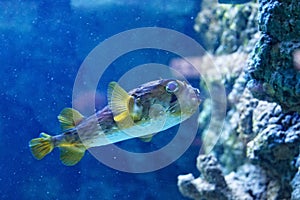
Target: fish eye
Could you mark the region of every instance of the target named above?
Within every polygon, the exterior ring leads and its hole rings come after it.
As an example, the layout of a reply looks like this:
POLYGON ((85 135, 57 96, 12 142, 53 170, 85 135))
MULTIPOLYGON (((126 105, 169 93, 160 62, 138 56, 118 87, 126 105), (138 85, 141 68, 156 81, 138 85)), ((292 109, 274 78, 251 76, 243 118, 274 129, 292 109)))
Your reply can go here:
POLYGON ((172 93, 176 92, 178 90, 179 86, 177 82, 176 81, 173 81, 169 82, 166 86, 166 88, 165 88, 167 92, 172 93))

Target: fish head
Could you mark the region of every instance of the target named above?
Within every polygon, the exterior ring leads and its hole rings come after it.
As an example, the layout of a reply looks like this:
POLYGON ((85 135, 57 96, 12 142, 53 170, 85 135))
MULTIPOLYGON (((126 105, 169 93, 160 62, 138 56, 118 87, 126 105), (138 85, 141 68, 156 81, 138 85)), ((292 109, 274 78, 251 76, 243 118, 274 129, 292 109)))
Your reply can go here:
POLYGON ((130 95, 134 97, 136 107, 142 109, 135 109, 140 111, 141 118, 147 119, 152 118, 158 116, 164 115, 168 117, 175 117, 181 120, 177 120, 178 124, 188 118, 194 114, 198 108, 201 102, 199 89, 193 88, 190 84, 184 81, 172 79, 163 79, 161 80, 153 81, 145 84, 129 92, 130 95))
MULTIPOLYGON (((167 96, 171 97, 169 101, 169 106, 167 110, 168 114, 172 116, 177 116, 181 115, 182 121, 190 117, 198 108, 201 102, 200 95, 200 93, 198 89, 193 87, 188 83, 184 81, 176 80, 167 80, 164 85, 166 92, 166 96, 167 96)), ((168 101, 168 98, 166 98, 166 101, 168 101)))

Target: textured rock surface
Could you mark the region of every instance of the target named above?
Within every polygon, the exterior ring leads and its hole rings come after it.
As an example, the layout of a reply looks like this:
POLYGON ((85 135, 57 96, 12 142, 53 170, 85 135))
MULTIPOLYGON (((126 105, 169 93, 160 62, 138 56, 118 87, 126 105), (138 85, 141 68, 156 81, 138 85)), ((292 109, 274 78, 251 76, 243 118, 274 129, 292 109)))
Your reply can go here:
POLYGON ((256 39, 253 40, 253 38, 257 37, 257 22, 256 18, 257 14, 257 4, 251 3, 235 6, 237 5, 231 5, 217 4, 218 1, 204 0, 202 4, 202 11, 198 14, 194 28, 199 35, 205 48, 212 53, 223 54, 233 53, 238 50, 241 50, 249 52, 251 49, 248 45, 252 46, 253 42, 256 42, 256 39))
POLYGON ((216 199, 225 200, 231 198, 231 194, 228 187, 224 177, 222 173, 221 167, 218 162, 216 158, 212 156, 208 156, 200 155, 197 159, 197 167, 201 174, 202 178, 195 179, 191 174, 184 176, 180 176, 178 179, 178 184, 179 188, 183 195, 195 199, 207 199, 218 200, 216 199))
POLYGON ((218 162, 216 158, 210 155, 200 155, 197 160, 197 167, 201 173, 200 177, 195 179, 192 174, 182 175, 178 177, 178 183, 179 189, 184 196, 194 199, 224 200, 244 200, 261 199, 265 199, 267 192, 267 188, 266 187, 268 179, 267 178, 264 171, 260 167, 249 164, 246 164, 240 167, 237 172, 233 172, 225 176, 223 175, 221 167, 218 162))
MULTIPOLYGON (((297 195, 297 187, 294 186, 299 184, 299 179, 293 177, 297 171, 296 158, 299 154, 300 138, 300 118, 298 113, 294 112, 288 113, 284 113, 280 105, 260 100, 254 98, 248 89, 243 89, 245 85, 247 76, 243 74, 237 79, 232 91, 228 96, 230 107, 231 107, 225 120, 225 125, 222 134, 217 143, 214 147, 213 152, 222 165, 223 172, 228 173, 238 170, 240 166, 249 161, 264 169, 269 180, 269 183, 265 185, 267 199, 289 199, 293 195, 297 195), (293 180, 292 185, 289 183, 293 180)), ((254 188, 252 192, 256 191, 254 188)))
POLYGON ((261 115, 259 119, 260 123, 255 124, 258 131, 258 134, 252 141, 248 143, 247 152, 248 157, 254 162, 266 169, 269 177, 278 182, 279 186, 278 197, 279 199, 290 198, 292 190, 290 183, 294 176, 297 169, 293 163, 295 158, 299 154, 300 136, 300 119, 298 113, 287 114, 283 114, 279 105, 268 107, 261 115))
POLYGON ((293 190, 291 198, 293 200, 299 200, 300 198, 300 170, 298 170, 297 174, 296 174, 291 183, 293 190))
POLYGON ((300 104, 300 82, 299 65, 297 62, 299 56, 298 52, 300 47, 300 6, 299 1, 284 1, 270 0, 272 1, 260 0, 259 28, 262 32, 262 36, 254 49, 250 63, 249 70, 250 79, 247 85, 255 97, 260 99, 278 103, 279 104, 264 110, 264 114, 259 117, 257 125, 257 135, 254 140, 248 143, 247 153, 250 159, 266 169, 274 184, 274 190, 273 195, 278 199, 285 199, 290 198, 295 199, 299 198, 299 192, 297 187, 299 184, 299 180, 297 171, 296 158, 299 154, 300 136, 299 132, 300 124, 299 118, 300 104))
MULTIPOLYGON (((278 0, 259 0, 259 28, 262 34, 254 49, 249 62, 249 66, 238 78, 234 78, 232 87, 226 87, 228 94, 228 109, 223 131, 211 153, 216 157, 220 164, 215 164, 213 169, 219 169, 224 173, 218 173, 211 169, 220 177, 212 180, 225 180, 226 186, 218 188, 215 182, 210 182, 211 178, 206 175, 205 165, 200 165, 201 176, 185 183, 194 183, 193 195, 189 196, 187 187, 183 195, 196 199, 214 199, 205 196, 207 189, 204 185, 210 185, 210 189, 224 196, 228 199, 300 199, 300 177, 299 173, 300 161, 299 155, 300 137, 300 118, 299 114, 300 108, 300 77, 299 73, 300 65, 300 31, 300 5, 299 1, 293 0, 282 1, 278 0), (223 192, 224 188, 229 188, 223 192)), ((229 21, 213 18, 209 23, 220 26, 206 26, 218 38, 219 29, 229 21)), ((208 133, 204 131, 203 135, 204 152, 208 153, 207 149, 211 149, 209 141, 213 140, 214 133, 208 133)), ((217 49, 223 44, 219 40, 206 45, 211 52, 220 53, 217 49)), ((200 121, 204 125, 211 108, 208 103, 203 106, 207 114, 201 114, 200 121)), ((225 50, 221 53, 227 54, 238 49, 248 52, 240 43, 240 47, 225 50)), ((205 9, 199 16, 209 16, 205 9)), ((197 160, 205 160, 201 154, 197 160)), ((179 188, 185 188, 179 183, 179 188)), ((207 32, 203 31, 204 37, 207 32)), ((245 45, 250 47, 251 43, 245 45)), ((198 23, 196 26, 202 27, 198 23)), ((204 17, 203 20, 209 21, 204 17)))
POLYGON ((260 99, 276 102, 280 104, 285 112, 290 111, 300 111, 300 77, 299 70, 293 61, 297 55, 295 53, 300 47, 300 6, 299 1, 293 0, 286 1, 272 0, 270 1, 260 0, 259 27, 262 32, 262 35, 253 52, 249 68, 249 72, 251 79, 247 87, 253 92, 254 96, 260 99))
POLYGON ((279 41, 284 41, 299 40, 300 30, 300 6, 298 0, 260 0, 259 15, 259 29, 265 34, 272 36, 279 41))

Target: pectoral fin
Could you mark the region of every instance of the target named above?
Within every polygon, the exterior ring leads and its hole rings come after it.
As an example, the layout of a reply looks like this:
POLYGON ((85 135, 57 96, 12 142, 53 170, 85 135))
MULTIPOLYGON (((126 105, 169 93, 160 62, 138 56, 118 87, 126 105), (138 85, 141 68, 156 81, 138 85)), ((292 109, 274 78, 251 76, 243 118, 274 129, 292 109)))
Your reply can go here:
POLYGON ((68 166, 72 166, 76 164, 81 160, 84 155, 86 149, 84 147, 68 146, 62 146, 64 147, 60 147, 60 159, 64 165, 68 166))
POLYGON ((127 128, 133 126, 134 122, 130 114, 130 112, 132 109, 134 101, 134 98, 131 96, 121 87, 116 82, 112 82, 109 84, 108 91, 108 103, 109 107, 112 111, 115 120, 120 128, 127 128))
POLYGON ((58 117, 59 123, 60 121, 61 128, 62 130, 66 130, 74 127, 80 123, 83 119, 84 118, 77 110, 70 108, 64 108, 61 112, 59 116, 58 117))

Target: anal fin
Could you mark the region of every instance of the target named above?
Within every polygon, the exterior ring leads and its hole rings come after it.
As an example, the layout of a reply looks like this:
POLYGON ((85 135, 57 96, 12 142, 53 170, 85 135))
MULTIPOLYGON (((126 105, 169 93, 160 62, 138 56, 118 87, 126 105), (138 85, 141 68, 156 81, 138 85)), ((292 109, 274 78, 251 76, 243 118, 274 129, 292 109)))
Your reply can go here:
POLYGON ((154 134, 151 134, 144 136, 138 138, 142 141, 145 142, 151 142, 152 138, 153 138, 154 134))
POLYGON ((81 160, 84 155, 86 149, 82 146, 73 146, 69 145, 71 146, 61 146, 60 149, 60 159, 64 165, 68 166, 72 166, 76 164, 81 160))

